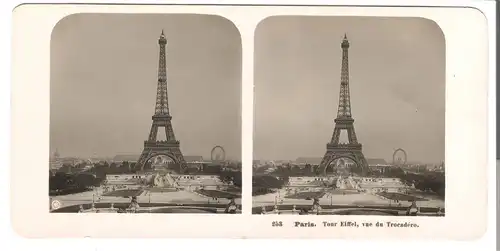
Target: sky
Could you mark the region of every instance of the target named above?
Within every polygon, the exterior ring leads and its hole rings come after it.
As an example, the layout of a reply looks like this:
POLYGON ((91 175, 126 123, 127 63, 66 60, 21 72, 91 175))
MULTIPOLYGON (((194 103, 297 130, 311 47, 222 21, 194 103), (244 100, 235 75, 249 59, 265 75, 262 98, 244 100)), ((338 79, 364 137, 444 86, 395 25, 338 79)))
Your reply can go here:
POLYGON ((255 33, 254 110, 254 158, 266 160, 294 160, 299 157, 322 157, 332 136, 338 106, 342 51, 340 45, 345 33, 350 42, 349 55, 350 86, 352 115, 355 120, 354 125, 359 143, 363 144, 363 152, 366 158, 382 158, 390 162, 395 149, 402 148, 408 153, 408 162, 438 163, 444 160, 445 134, 445 45, 444 36, 438 25, 429 20, 419 18, 333 17, 282 16, 265 19, 258 26, 255 33))
POLYGON ((232 22, 217 16, 176 14, 78 14, 63 18, 53 29, 51 44, 51 93, 50 144, 51 152, 57 150, 63 156, 96 157, 112 157, 117 154, 140 154, 150 131, 155 103, 159 50, 158 39, 163 29, 167 38, 167 75, 169 104, 175 136, 179 141, 183 155, 199 155, 209 158, 212 147, 219 145, 225 149, 227 158, 237 160, 241 158, 241 38, 239 32, 232 22))

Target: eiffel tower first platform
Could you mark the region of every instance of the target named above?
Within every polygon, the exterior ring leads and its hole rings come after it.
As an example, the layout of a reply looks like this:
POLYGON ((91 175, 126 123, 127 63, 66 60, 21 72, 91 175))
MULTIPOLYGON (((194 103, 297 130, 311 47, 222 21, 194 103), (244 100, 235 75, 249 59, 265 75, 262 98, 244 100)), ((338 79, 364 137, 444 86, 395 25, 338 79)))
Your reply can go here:
POLYGON ((351 109, 349 85, 349 73, 348 56, 349 42, 347 38, 345 34, 341 44, 342 52, 341 81, 337 116, 335 120, 335 126, 332 138, 326 147, 326 152, 319 166, 320 170, 323 170, 326 176, 328 166, 336 160, 341 158, 345 158, 349 159, 355 163, 357 167, 354 172, 365 175, 368 170, 368 165, 363 153, 362 152, 362 144, 358 143, 354 127, 354 119, 352 118, 351 109), (342 131, 346 131, 347 133, 348 143, 340 143, 340 136, 342 131))
POLYGON ((143 170, 145 165, 148 160, 156 156, 161 155, 167 156, 173 160, 173 162, 179 165, 181 172, 187 171, 187 164, 180 149, 180 142, 175 137, 171 120, 172 120, 172 116, 170 114, 168 102, 166 63, 166 48, 167 40, 162 30, 162 32, 158 42, 160 48, 159 57, 158 80, 156 99, 155 112, 152 118, 152 124, 148 139, 144 143, 144 148, 135 166, 135 170, 143 170), (158 131, 160 128, 164 128, 166 133, 166 141, 158 141, 157 136, 158 131))

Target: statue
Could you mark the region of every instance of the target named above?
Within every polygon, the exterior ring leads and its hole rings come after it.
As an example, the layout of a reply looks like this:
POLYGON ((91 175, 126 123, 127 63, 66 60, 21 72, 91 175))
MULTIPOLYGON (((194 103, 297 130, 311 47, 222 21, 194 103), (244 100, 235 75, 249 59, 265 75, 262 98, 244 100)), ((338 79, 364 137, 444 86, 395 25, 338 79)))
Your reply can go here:
POLYGON ((438 207, 437 215, 439 216, 443 216, 444 215, 443 210, 441 207, 438 207))
POLYGON ((229 204, 226 206, 225 213, 234 214, 236 214, 237 206, 235 202, 235 199, 233 198, 231 198, 229 204))
POLYGON ((266 214, 266 210, 265 206, 262 206, 261 209, 261 214, 266 214))
POLYGON ((299 214, 300 215, 308 215, 308 212, 306 208, 302 208, 299 214))
POLYGON ((407 210, 406 215, 409 216, 417 216, 418 210, 418 208, 415 200, 413 200, 411 205, 407 210))
POLYGON ((134 212, 138 211, 136 210, 139 209, 140 206, 139 205, 137 201, 137 197, 135 196, 133 196, 130 203, 128 208, 132 211, 134 212))
POLYGON ((313 204, 311 210, 312 211, 317 213, 318 214, 320 213, 321 207, 319 203, 319 199, 318 198, 314 198, 313 204))

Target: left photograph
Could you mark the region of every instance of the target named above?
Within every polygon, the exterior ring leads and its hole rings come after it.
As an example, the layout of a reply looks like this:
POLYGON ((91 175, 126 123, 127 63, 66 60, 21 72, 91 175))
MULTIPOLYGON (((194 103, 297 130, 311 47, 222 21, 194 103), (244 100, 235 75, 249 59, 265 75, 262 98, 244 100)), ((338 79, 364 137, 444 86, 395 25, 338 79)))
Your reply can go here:
POLYGON ((222 214, 241 214, 242 165, 241 163, 241 35, 232 22, 220 16, 184 14, 74 14, 61 19, 52 31, 50 54, 50 150, 48 154, 49 176, 49 209, 54 213, 131 213, 222 214))

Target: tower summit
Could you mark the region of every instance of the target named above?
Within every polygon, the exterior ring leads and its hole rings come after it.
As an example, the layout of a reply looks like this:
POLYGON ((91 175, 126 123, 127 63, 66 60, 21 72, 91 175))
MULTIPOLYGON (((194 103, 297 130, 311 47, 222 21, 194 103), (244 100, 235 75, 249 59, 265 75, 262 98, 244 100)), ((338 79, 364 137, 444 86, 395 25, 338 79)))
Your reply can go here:
POLYGON ((187 170, 187 164, 180 150, 180 142, 176 140, 171 121, 172 117, 170 113, 168 101, 167 82, 166 57, 166 50, 167 40, 163 31, 163 29, 158 40, 159 48, 159 57, 158 72, 157 89, 155 109, 154 115, 152 117, 152 124, 148 139, 144 143, 144 149, 136 164, 136 169, 143 170, 144 166, 148 160, 160 155, 166 156, 173 160, 173 162, 179 165, 181 171, 187 170), (165 129, 166 141, 159 141, 157 135, 158 131, 161 126, 165 129))
POLYGON ((351 110, 350 96, 349 83, 349 67, 348 56, 349 42, 347 38, 346 34, 344 34, 344 38, 341 44, 342 52, 341 76, 341 83, 339 97, 339 102, 337 116, 339 119, 343 118, 347 119, 352 117, 351 110))
POLYGON ((345 33, 341 43, 342 55, 339 103, 338 105, 337 116, 334 121, 335 125, 334 131, 330 141, 327 145, 327 149, 319 167, 326 173, 329 166, 339 159, 348 159, 354 162, 357 167, 357 171, 363 173, 367 171, 368 165, 366 160, 362 152, 362 145, 358 142, 354 127, 354 120, 352 117, 349 84, 349 69, 348 52, 350 45, 345 33), (340 143, 340 135, 342 131, 347 132, 347 143, 340 143))
POLYGON ((158 77, 157 96, 155 110, 155 115, 169 115, 168 99, 167 90, 167 84, 166 61, 166 48, 167 40, 164 34, 163 29, 158 41, 160 53, 159 51, 158 77))

